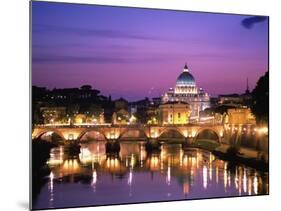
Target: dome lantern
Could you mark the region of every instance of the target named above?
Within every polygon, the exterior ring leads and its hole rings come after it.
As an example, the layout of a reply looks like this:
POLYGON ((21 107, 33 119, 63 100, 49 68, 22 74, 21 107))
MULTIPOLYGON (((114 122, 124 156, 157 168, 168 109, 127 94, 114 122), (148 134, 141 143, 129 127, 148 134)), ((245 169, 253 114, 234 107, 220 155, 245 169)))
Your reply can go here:
POLYGON ((176 86, 196 86, 194 77, 192 75, 189 71, 188 68, 187 64, 185 64, 183 72, 181 73, 177 79, 176 84, 176 86))
POLYGON ((189 72, 187 64, 185 62, 185 65, 183 71, 184 72, 189 72))

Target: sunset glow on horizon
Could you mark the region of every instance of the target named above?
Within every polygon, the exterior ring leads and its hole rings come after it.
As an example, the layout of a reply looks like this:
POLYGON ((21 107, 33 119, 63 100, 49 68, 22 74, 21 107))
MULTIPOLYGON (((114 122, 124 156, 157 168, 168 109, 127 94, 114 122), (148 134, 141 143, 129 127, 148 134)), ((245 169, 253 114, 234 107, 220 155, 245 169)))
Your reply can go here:
POLYGON ((32 2, 32 85, 50 88, 71 88, 89 84, 95 89, 100 90, 102 95, 110 95, 115 99, 121 97, 131 100, 138 100, 147 97, 158 97, 165 93, 170 87, 174 87, 177 79, 186 63, 198 86, 202 88, 212 96, 220 94, 244 93, 246 88, 246 81, 248 77, 250 90, 254 88, 258 79, 268 70, 268 17, 177 11, 103 6, 42 2, 32 2))

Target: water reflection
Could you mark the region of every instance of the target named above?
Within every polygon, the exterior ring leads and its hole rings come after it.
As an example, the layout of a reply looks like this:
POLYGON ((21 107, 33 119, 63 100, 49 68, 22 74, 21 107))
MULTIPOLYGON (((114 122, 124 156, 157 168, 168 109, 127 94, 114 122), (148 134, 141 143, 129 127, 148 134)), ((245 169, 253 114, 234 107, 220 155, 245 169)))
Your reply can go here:
POLYGON ((54 195, 53 182, 54 176, 52 172, 51 171, 49 178, 48 189, 50 193, 49 206, 51 208, 53 208, 54 195))
POLYGON ((250 168, 240 165, 235 165, 216 158, 212 153, 197 149, 191 149, 187 151, 182 150, 181 145, 175 144, 163 144, 159 153, 146 153, 143 142, 120 142, 120 154, 106 154, 105 147, 105 143, 100 141, 89 144, 82 144, 79 155, 75 158, 70 158, 64 155, 62 147, 52 149, 48 164, 51 169, 47 188, 43 188, 35 204, 35 208, 58 207, 68 205, 72 202, 75 206, 84 205, 93 205, 104 204, 167 200, 171 199, 185 199, 247 195, 268 194, 268 177, 267 173, 262 173, 250 168), (47 204, 45 195, 50 196, 47 204), (85 197, 78 196, 77 191, 85 197))

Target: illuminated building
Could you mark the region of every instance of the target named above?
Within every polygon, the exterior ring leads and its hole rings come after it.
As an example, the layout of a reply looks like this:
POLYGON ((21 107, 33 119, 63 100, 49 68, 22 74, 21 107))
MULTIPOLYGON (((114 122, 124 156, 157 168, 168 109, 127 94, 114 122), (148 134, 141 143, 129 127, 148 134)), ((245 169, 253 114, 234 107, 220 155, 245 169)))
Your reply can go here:
POLYGON ((130 119, 128 111, 124 109, 121 109, 113 113, 112 118, 112 123, 115 124, 128 124, 130 121, 130 119))
POLYGON ((115 124, 128 124, 130 121, 130 116, 128 110, 128 101, 122 98, 121 98, 114 101, 114 110, 115 110, 112 116, 112 123, 115 124))
POLYGON ((191 112, 189 106, 189 104, 182 102, 166 102, 168 103, 161 104, 159 108, 160 112, 160 116, 162 124, 187 124, 189 121, 190 114, 191 112))
POLYGON ((232 124, 256 124, 256 122, 255 118, 251 112, 252 111, 248 108, 235 108, 231 109, 229 109, 228 108, 227 113, 224 124, 225 123, 232 124))
MULTIPOLYGON (((50 124, 59 123, 63 120, 66 115, 66 108, 64 107, 49 107, 45 106, 47 107, 41 107, 40 110, 41 114, 42 112, 43 121, 44 119, 44 124, 50 124)), ((67 121, 66 119, 65 121, 67 121)))
POLYGON ((75 116, 75 123, 80 124, 85 123, 87 118, 86 115, 83 114, 79 114, 75 116))
POLYGON ((86 114, 75 114, 74 117, 74 123, 77 124, 104 124, 104 113, 102 112, 95 114, 97 115, 92 114, 94 115, 89 114, 89 112, 86 112, 86 114))
POLYGON ((185 64, 183 71, 179 76, 177 79, 175 88, 170 88, 162 97, 162 103, 173 102, 184 102, 189 104, 190 106, 191 111, 190 120, 193 121, 198 121, 199 117, 199 112, 202 111, 207 108, 210 107, 210 98, 208 94, 201 88, 198 88, 196 84, 195 80, 191 73, 190 73, 188 68, 185 64))

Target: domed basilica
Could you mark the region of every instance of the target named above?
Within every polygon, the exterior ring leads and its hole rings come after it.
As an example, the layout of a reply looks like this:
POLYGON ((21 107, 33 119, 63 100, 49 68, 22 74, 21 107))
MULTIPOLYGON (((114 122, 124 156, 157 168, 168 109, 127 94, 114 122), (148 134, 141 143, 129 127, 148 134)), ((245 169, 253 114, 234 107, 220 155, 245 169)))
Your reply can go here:
POLYGON ((188 65, 185 65, 183 71, 179 76, 177 79, 175 88, 170 88, 162 97, 162 103, 175 102, 181 102, 188 103, 190 107, 191 112, 190 117, 190 121, 197 121, 199 118, 199 112, 202 111, 207 108, 210 107, 210 98, 208 94, 201 88, 198 89, 194 78, 190 72, 187 66, 188 65))

